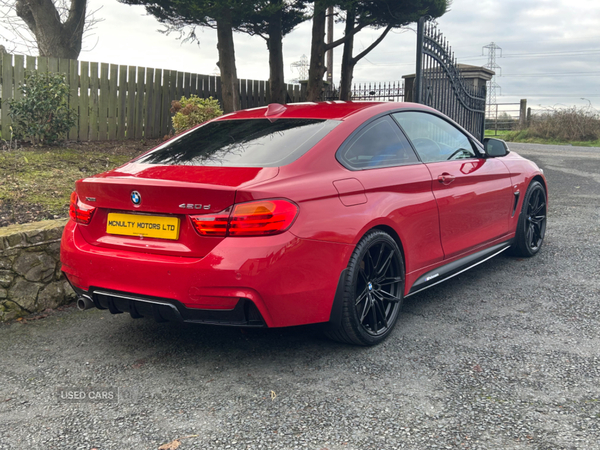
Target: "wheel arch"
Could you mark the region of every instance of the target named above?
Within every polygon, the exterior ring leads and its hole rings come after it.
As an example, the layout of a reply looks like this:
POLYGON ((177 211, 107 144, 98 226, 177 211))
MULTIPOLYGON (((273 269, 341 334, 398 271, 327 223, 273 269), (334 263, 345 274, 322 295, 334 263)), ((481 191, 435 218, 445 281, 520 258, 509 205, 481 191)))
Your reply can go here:
POLYGON ((548 209, 548 188, 545 178, 540 173, 536 173, 530 180, 527 186, 521 205, 519 213, 517 217, 516 230, 514 240, 514 242, 509 251, 512 255, 522 257, 531 257, 537 254, 543 242, 545 232, 548 209), (529 250, 528 244, 525 241, 524 234, 525 224, 524 219, 530 213, 525 211, 528 194, 536 182, 539 184, 545 195, 545 217, 542 224, 540 221, 539 230, 539 242, 535 249, 529 250))
MULTIPOLYGON (((400 237, 394 228, 384 224, 380 224, 373 227, 366 231, 361 237, 361 239, 365 235, 372 230, 379 230, 385 232, 391 236, 394 240, 398 246, 401 252, 404 264, 404 268, 406 273, 406 257, 404 248, 400 237)), ((360 243, 360 238, 359 241, 360 243)))
POLYGON ((545 191, 546 191, 546 196, 548 193, 548 187, 545 179, 542 175, 538 174, 534 176, 530 182, 536 181, 540 182, 543 186, 545 191))
MULTIPOLYGON (((328 322, 328 326, 334 329, 341 323, 343 302, 344 286, 344 281, 347 275, 347 268, 344 268, 341 272, 339 277, 334 299, 330 314, 330 318, 328 322)), ((393 227, 383 224, 377 224, 363 231, 354 247, 356 247, 365 235, 371 231, 376 230, 382 231, 391 236, 398 246, 399 247, 404 265, 405 276, 406 274, 406 260, 405 251, 400 237, 393 227)))
MULTIPOLYGON (((529 181, 526 186, 525 191, 526 192, 531 184, 536 181, 540 183, 543 187, 546 194, 546 203, 548 206, 548 188, 547 183, 545 179, 542 175, 538 173, 538 174, 534 175, 529 181)), ((519 218, 523 212, 524 202, 521 202, 520 201, 521 205, 519 212, 519 218)), ((523 200, 525 199, 525 195, 523 193, 523 200)))
MULTIPOLYGON (((531 177, 527 183, 527 179, 523 180, 523 184, 525 191, 522 196, 522 201, 520 198, 519 202, 518 217, 522 216, 521 215, 523 210, 524 204, 525 193, 531 184, 536 181, 541 183, 546 193, 546 201, 548 204, 548 188, 547 183, 543 175, 537 173, 531 177)), ((517 227, 515 224, 515 232, 517 227)))

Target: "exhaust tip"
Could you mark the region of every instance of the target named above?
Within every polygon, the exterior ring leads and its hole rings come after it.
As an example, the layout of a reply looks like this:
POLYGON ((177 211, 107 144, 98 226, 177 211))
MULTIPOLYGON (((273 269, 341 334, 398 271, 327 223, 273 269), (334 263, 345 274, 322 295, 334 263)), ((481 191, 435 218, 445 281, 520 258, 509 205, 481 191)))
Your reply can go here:
POLYGON ((95 307, 94 303, 93 302, 89 297, 85 296, 82 295, 77 298, 76 304, 78 309, 82 311, 95 307))

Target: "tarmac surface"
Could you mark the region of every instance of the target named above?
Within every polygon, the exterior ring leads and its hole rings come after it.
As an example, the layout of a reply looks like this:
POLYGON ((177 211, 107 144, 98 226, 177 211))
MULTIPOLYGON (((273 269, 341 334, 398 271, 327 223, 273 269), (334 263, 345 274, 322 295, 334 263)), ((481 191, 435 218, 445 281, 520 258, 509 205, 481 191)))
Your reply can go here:
POLYGON ((268 330, 250 330, 157 323, 96 310, 80 312, 72 307, 41 319, 0 325, 0 449, 137 449, 156 449, 171 442, 170 448, 189 449, 554 449, 600 449, 600 189, 600 148, 510 144, 511 149, 539 163, 549 180, 549 219, 545 245, 535 258, 522 259, 501 255, 449 281, 406 299, 399 323, 389 339, 375 348, 359 348, 324 340, 316 326, 268 330))

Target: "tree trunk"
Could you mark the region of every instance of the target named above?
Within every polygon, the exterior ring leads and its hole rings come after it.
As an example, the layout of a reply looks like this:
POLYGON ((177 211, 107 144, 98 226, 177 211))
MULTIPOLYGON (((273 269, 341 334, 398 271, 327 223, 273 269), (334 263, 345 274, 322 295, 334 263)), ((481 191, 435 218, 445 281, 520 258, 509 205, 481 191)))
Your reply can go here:
POLYGON ((323 89, 323 76, 325 72, 325 52, 326 48, 325 41, 326 13, 326 2, 323 0, 316 0, 314 3, 314 11, 312 33, 311 54, 309 70, 309 76, 307 90, 307 100, 316 102, 321 100, 323 89))
POLYGON ((351 87, 353 75, 353 69, 355 64, 352 57, 353 52, 354 24, 356 16, 354 8, 351 8, 346 11, 345 34, 346 36, 350 35, 351 37, 344 43, 341 70, 340 93, 340 100, 349 101, 351 94, 351 87))
POLYGON ((17 0, 15 4, 16 13, 25 23, 35 37, 40 56, 45 56, 72 59, 77 59, 80 53, 86 16, 87 0, 71 0, 70 10, 66 21, 62 23, 52 0, 17 0))
MULTIPOLYGON (((326 13, 327 27, 326 41, 328 46, 333 43, 334 25, 334 6, 329 6, 326 13)), ((329 48, 326 53, 326 70, 327 74, 326 78, 329 85, 333 85, 333 65, 334 55, 333 48, 329 48)))
POLYGON ((221 76, 221 92, 224 112, 228 113, 236 111, 241 108, 240 102, 239 85, 237 76, 235 60, 232 23, 230 13, 226 13, 223 17, 217 20, 217 33, 218 41, 217 45, 219 57, 219 65, 221 76))
POLYGON ((270 103, 286 103, 286 92, 284 78, 284 69, 282 39, 282 0, 272 0, 271 3, 280 7, 277 11, 271 18, 268 25, 268 39, 267 44, 269 52, 270 84, 270 103))
MULTIPOLYGON (((340 91, 340 100, 349 100, 351 95, 351 85, 353 76, 353 72, 355 65, 378 45, 380 44, 390 31, 393 28, 392 25, 388 25, 378 38, 368 47, 360 53, 354 57, 352 57, 353 38, 356 33, 356 28, 354 29, 354 33, 350 35, 350 38, 345 42, 342 66, 342 73, 340 91)), ((346 31, 348 34, 349 30, 347 25, 346 31)))

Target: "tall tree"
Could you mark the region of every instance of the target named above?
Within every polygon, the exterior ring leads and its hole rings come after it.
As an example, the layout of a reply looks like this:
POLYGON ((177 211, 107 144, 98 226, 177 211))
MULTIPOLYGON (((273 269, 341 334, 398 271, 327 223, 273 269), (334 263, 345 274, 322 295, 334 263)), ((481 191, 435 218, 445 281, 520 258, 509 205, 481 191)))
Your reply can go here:
POLYGON ((342 6, 346 13, 345 24, 345 36, 350 37, 344 43, 341 72, 340 95, 340 100, 350 100, 353 71, 356 64, 382 42, 387 35, 392 29, 401 27, 417 21, 422 16, 428 15, 434 18, 440 17, 448 10, 449 0, 409 0, 365 1, 349 0, 342 6), (353 44, 356 31, 361 24, 366 24, 370 27, 383 30, 377 39, 361 52, 353 57, 353 44))
MULTIPOLYGON (((327 44, 325 41, 326 11, 329 6, 338 6, 341 2, 334 0, 314 0, 313 11, 311 48, 311 53, 309 67, 309 76, 307 90, 307 101, 320 101, 323 91, 323 76, 326 70, 325 63, 325 55, 326 51, 342 44, 352 36, 347 34, 342 38, 327 44)), ((357 26, 357 30, 352 35, 367 25, 357 26)))
POLYGON ((46 56, 73 59, 78 58, 82 48, 82 42, 84 33, 94 19, 86 16, 87 8, 87 0, 20 0, 12 1, 4 0, 0 2, 2 18, 1 26, 13 36, 5 38, 10 41, 20 40, 15 46, 32 47, 30 40, 34 41, 40 56, 46 56), (27 35, 30 32, 32 39, 27 35))
POLYGON ((186 39, 198 40, 194 30, 196 26, 213 28, 217 30, 219 61, 218 65, 221 73, 223 108, 225 112, 231 112, 240 108, 239 91, 233 37, 233 31, 237 31, 260 36, 266 40, 269 51, 270 81, 270 99, 275 102, 285 102, 285 87, 283 75, 283 61, 282 38, 299 23, 307 19, 303 12, 305 0, 176 0, 172 1, 166 0, 151 1, 141 0, 119 0, 120 2, 132 5, 144 5, 149 13, 153 15, 170 30, 182 30, 186 28, 190 30, 186 39))
POLYGON ((284 103, 286 99, 286 94, 284 76, 283 49, 283 37, 293 30, 298 24, 308 19, 305 13, 305 0, 269 0, 265 3, 258 5, 253 16, 249 17, 245 24, 240 27, 240 31, 253 35, 258 35, 265 39, 269 51, 270 85, 270 102, 284 103))
POLYGON ((196 41, 195 26, 214 28, 217 32, 217 46, 219 58, 218 64, 221 75, 223 110, 227 113, 240 109, 240 100, 236 66, 233 36, 233 29, 240 26, 242 17, 252 14, 252 2, 247 0, 221 0, 217 1, 205 0, 160 0, 156 1, 136 0, 119 0, 119 2, 131 5, 142 5, 146 7, 147 12, 156 17, 158 21, 166 25, 169 30, 177 30, 181 31, 187 27, 191 27, 187 39, 196 41))
POLYGON ((353 70, 357 62, 378 46, 393 28, 398 28, 414 21, 423 15, 438 17, 445 13, 451 0, 374 0, 370 1, 358 0, 315 0, 314 7, 311 55, 307 96, 309 101, 319 101, 323 91, 324 57, 326 50, 345 44, 342 59, 341 99, 349 100, 353 70), (345 12, 345 33, 343 37, 329 44, 325 44, 325 8, 330 5, 335 5, 345 12), (380 36, 368 47, 357 55, 353 57, 353 44, 354 36, 365 27, 371 27, 383 30, 380 36))
POLYGON ((320 101, 323 89, 323 76, 325 73, 325 54, 328 48, 325 42, 326 12, 327 8, 333 4, 327 0, 316 0, 314 4, 312 26, 311 53, 310 56, 308 82, 307 89, 307 100, 312 101, 320 101))

